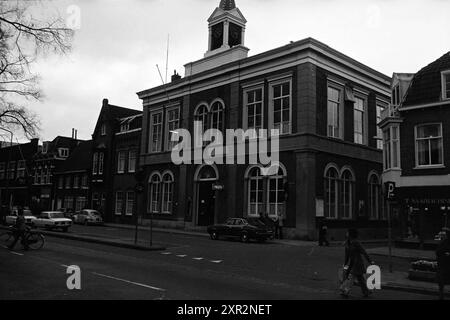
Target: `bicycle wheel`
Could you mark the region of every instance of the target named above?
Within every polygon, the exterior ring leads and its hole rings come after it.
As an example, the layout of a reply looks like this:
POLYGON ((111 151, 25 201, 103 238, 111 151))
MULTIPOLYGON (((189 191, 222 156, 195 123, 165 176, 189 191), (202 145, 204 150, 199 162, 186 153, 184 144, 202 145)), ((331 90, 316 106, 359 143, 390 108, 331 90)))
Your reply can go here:
POLYGON ((11 232, 4 232, 0 234, 0 245, 5 246, 5 247, 10 245, 13 239, 13 236, 11 232))
POLYGON ((27 238, 27 243, 29 248, 33 250, 38 250, 42 248, 45 242, 45 239, 43 235, 39 233, 30 233, 27 238))

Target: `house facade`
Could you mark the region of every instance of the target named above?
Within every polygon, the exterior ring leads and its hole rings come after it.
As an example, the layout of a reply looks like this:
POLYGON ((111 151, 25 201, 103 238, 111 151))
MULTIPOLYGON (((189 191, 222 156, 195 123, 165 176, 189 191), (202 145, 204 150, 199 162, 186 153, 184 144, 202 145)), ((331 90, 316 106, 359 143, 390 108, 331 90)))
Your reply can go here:
POLYGON ((30 142, 22 144, 13 144, 13 147, 6 143, 0 150, 0 197, 1 203, 0 207, 28 206, 31 200, 30 187, 33 180, 33 157, 39 150, 38 139, 32 139, 30 142))
POLYGON ((448 217, 450 213, 450 151, 448 147, 450 143, 450 133, 448 129, 450 125, 450 52, 443 56, 414 74, 394 74, 392 84, 392 104, 386 111, 380 124, 383 131, 385 148, 383 181, 395 184, 394 200, 391 204, 394 219, 399 221, 399 232, 402 238, 423 242, 434 239, 443 226, 450 226, 448 217))
MULTIPOLYGON (((337 51, 314 39, 309 38, 250 57, 244 44, 246 19, 233 1, 221 1, 209 19, 209 46, 204 58, 185 65, 185 77, 174 76, 171 83, 139 92, 138 96, 143 102, 143 121, 139 164, 144 168, 146 185, 140 206, 144 210, 144 219, 154 219, 156 225, 181 228, 203 229, 210 224, 224 221, 229 217, 258 217, 266 213, 271 217, 282 211, 286 214, 285 228, 289 237, 311 239, 316 238, 318 224, 326 221, 332 239, 342 239, 348 227, 360 228, 363 237, 384 237, 386 221, 381 192, 382 158, 381 131, 376 127, 382 112, 390 102, 390 78, 337 51), (223 132, 228 129, 278 130, 279 146, 279 158, 270 174, 263 174, 262 164, 239 163, 227 164, 188 163, 174 164, 172 153, 179 129, 187 129, 193 136, 197 129, 194 123, 200 123, 204 129, 217 129, 223 132)), ((252 155, 246 140, 246 159, 252 155)))

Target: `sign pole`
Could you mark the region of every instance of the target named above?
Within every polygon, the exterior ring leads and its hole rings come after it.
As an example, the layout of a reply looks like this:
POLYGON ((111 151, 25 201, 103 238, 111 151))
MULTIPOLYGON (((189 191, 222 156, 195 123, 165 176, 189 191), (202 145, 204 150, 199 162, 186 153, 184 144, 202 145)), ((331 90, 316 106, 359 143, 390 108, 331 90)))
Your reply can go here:
POLYGON ((388 237, 389 255, 389 272, 391 273, 393 272, 392 257, 392 235, 391 216, 390 202, 388 199, 387 203, 387 207, 388 223, 388 237))

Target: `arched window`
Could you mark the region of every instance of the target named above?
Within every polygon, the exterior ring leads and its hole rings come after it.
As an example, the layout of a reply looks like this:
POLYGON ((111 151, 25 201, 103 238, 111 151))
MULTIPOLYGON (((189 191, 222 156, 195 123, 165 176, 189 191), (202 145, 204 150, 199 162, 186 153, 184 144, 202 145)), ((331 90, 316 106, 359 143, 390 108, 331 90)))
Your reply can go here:
POLYGON ((381 201, 381 186, 380 181, 377 175, 373 173, 373 174, 370 175, 369 180, 368 192, 369 212, 369 218, 372 219, 378 219, 382 216, 380 215, 381 201))
POLYGON ((194 115, 194 119, 195 121, 199 121, 201 122, 203 127, 203 131, 207 131, 205 130, 209 129, 208 122, 208 107, 205 105, 203 104, 198 107, 197 108, 194 115))
POLYGON ((325 173, 325 218, 338 219, 338 187, 339 175, 337 169, 334 167, 329 167, 325 173))
POLYGON ((173 176, 171 172, 165 172, 163 176, 162 181, 163 185, 162 186, 162 212, 166 214, 168 214, 172 213, 173 195, 173 186, 174 180, 173 176))
POLYGON ((285 195, 284 184, 286 177, 286 173, 284 169, 280 165, 275 175, 270 175, 268 179, 268 189, 267 187, 268 195, 268 212, 269 216, 274 216, 281 212, 284 208, 285 195))
POLYGON ((353 183, 354 179, 353 175, 351 171, 347 169, 348 170, 344 170, 341 176, 341 186, 340 190, 341 208, 341 217, 344 219, 351 219, 353 216, 353 183))
POLYGON ((216 129, 221 131, 223 130, 224 118, 224 108, 223 104, 219 101, 212 103, 211 112, 211 127, 212 129, 216 129))
POLYGON ((159 212, 161 205, 160 199, 161 189, 161 177, 159 173, 155 173, 153 174, 152 174, 149 180, 149 194, 148 211, 151 213, 159 213, 159 212))
POLYGON ((259 167, 254 167, 249 171, 248 178, 248 216, 259 217, 264 210, 264 205, 263 201, 264 189, 263 182, 264 184, 263 176, 261 175, 261 171, 259 167))

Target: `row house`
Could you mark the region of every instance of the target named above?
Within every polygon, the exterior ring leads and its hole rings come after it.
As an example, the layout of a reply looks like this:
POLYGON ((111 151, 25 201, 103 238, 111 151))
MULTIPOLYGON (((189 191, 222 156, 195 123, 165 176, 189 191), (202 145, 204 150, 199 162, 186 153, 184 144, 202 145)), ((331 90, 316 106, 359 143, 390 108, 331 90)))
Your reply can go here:
POLYGON ((56 201, 54 189, 55 180, 54 177, 56 170, 68 159, 72 152, 82 141, 77 139, 73 129, 72 137, 68 137, 58 136, 52 141, 43 142, 43 144, 39 151, 33 156, 33 165, 32 170, 33 180, 30 187, 31 197, 31 206, 32 210, 37 212, 56 209, 56 201))
POLYGON ((38 139, 32 139, 30 142, 21 144, 5 144, 0 150, 0 197, 1 207, 25 206, 29 204, 31 197, 30 190, 30 186, 33 180, 34 175, 33 166, 33 157, 38 151, 39 147, 39 143, 38 139))
POLYGON ((399 233, 402 238, 412 242, 417 241, 423 244, 429 240, 433 241, 444 226, 449 227, 450 201, 450 121, 450 52, 426 66, 415 74, 394 74, 392 80, 392 101, 390 107, 383 114, 383 118, 379 125, 383 129, 384 145, 384 167, 383 180, 395 186, 394 198, 391 204, 393 218, 399 221, 399 233))
POLYGON ((185 77, 174 75, 171 83, 139 92, 138 96, 143 101, 143 121, 139 162, 145 173, 145 191, 139 206, 145 220, 152 218, 157 225, 180 228, 203 229, 210 224, 224 221, 229 217, 258 217, 267 213, 271 218, 282 210, 286 215, 285 227, 290 238, 316 239, 318 223, 326 222, 332 239, 344 239, 346 227, 359 228, 363 237, 385 237, 386 217, 381 193, 382 159, 382 140, 377 124, 390 101, 390 78, 312 38, 306 39, 250 57, 244 44, 246 20, 233 1, 222 1, 209 18, 209 46, 204 58, 185 65, 185 77), (179 165, 172 160, 173 138, 183 128, 194 134, 194 122, 201 123, 204 130, 212 128, 222 131, 226 129, 279 129, 279 161, 269 175, 264 173, 262 164, 183 163, 179 165))
POLYGON ((125 222, 123 223, 134 221, 132 217, 135 210, 135 195, 133 191, 136 184, 134 176, 137 166, 137 161, 139 154, 142 118, 142 111, 111 105, 105 98, 92 136, 92 149, 90 183, 91 187, 91 208, 102 212, 106 221, 125 222))
POLYGON ((79 144, 72 152, 68 159, 55 170, 53 184, 55 196, 55 209, 68 209, 77 212, 83 209, 90 208, 91 195, 90 190, 90 186, 92 150, 92 140, 80 142, 79 144))

